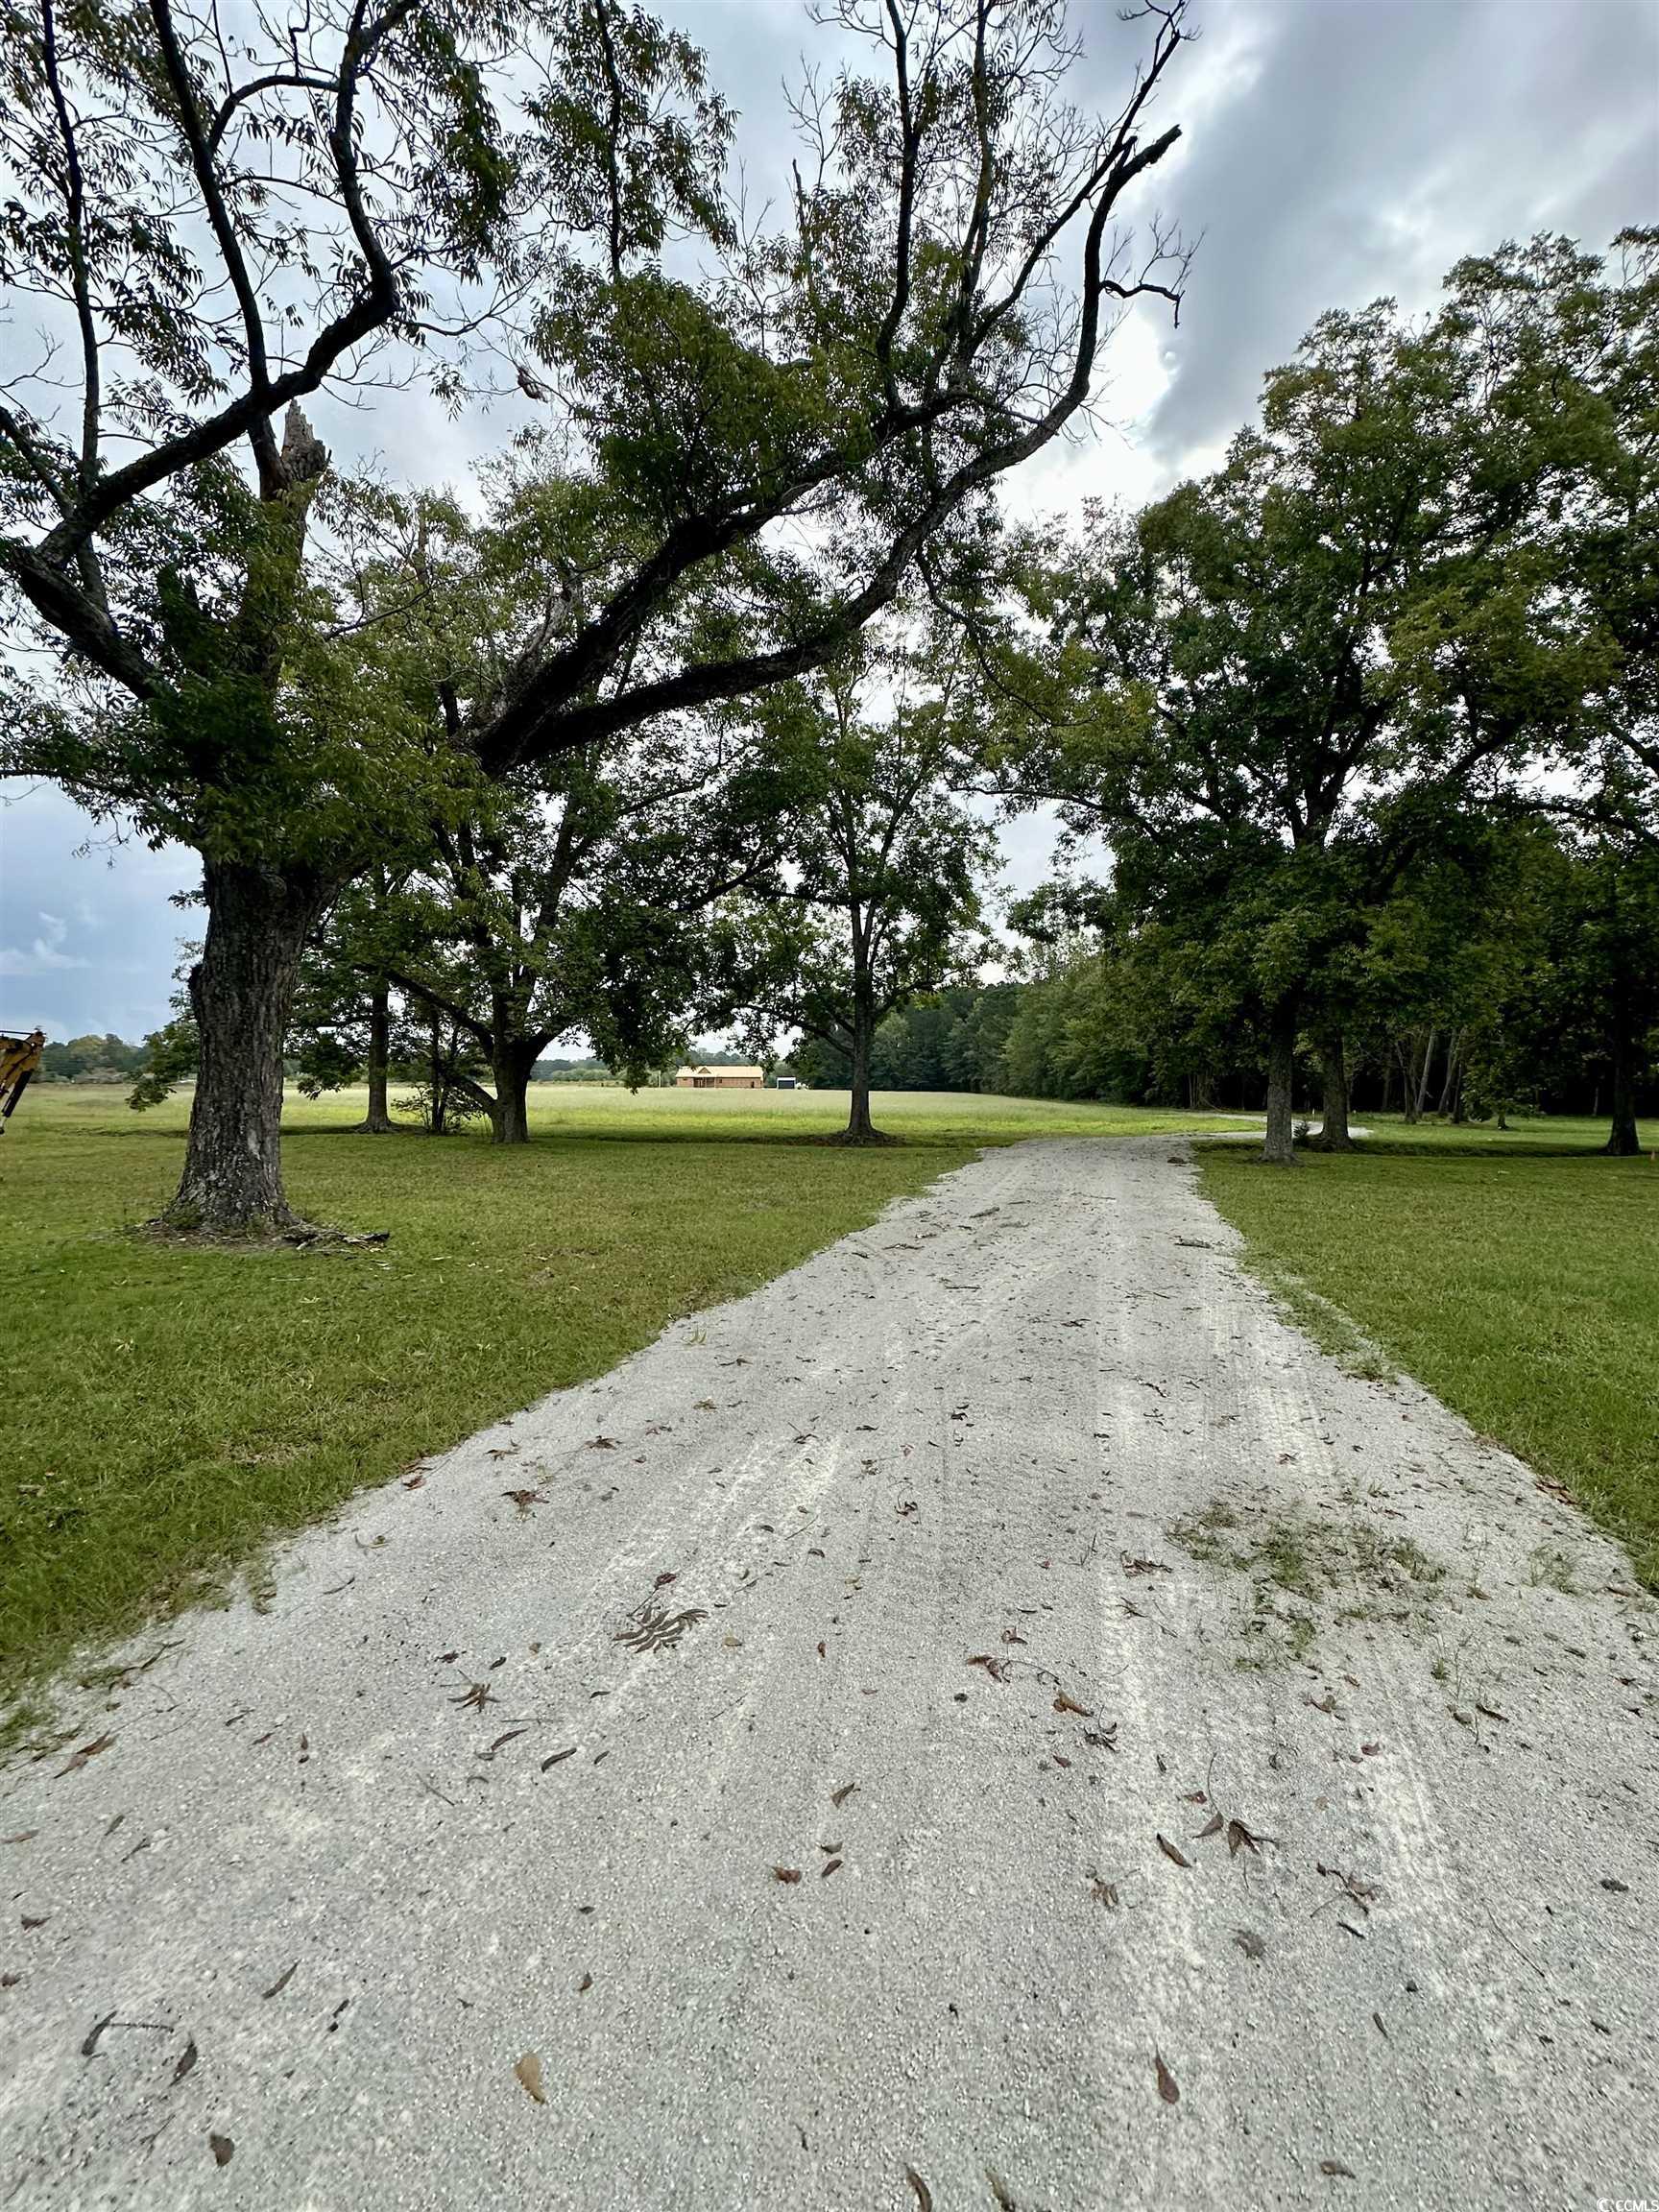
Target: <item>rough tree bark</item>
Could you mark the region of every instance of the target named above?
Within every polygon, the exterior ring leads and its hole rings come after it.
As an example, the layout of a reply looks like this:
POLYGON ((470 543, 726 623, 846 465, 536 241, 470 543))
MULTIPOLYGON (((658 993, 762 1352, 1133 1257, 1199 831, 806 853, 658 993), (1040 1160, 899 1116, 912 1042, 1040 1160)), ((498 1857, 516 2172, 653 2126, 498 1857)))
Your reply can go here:
POLYGON ((1344 1042, 1340 1032, 1328 1035, 1319 1042, 1319 1056, 1322 1083, 1322 1126, 1317 1138, 1311 1141, 1321 1149, 1328 1151, 1351 1151, 1356 1148, 1350 1130, 1350 1092, 1344 1042))
POLYGON ((1279 1001, 1269 1014, 1266 1129, 1261 1159, 1265 1164, 1286 1166, 1295 1165, 1293 1119, 1293 1083, 1298 1007, 1293 994, 1279 1001))
POLYGON ((358 1126, 358 1133, 374 1134, 394 1133, 397 1128, 389 1112, 390 995, 388 987, 382 982, 376 984, 372 992, 367 1066, 369 1099, 365 1118, 358 1126))
POLYGON ((180 1186, 158 1221, 167 1230, 220 1236, 270 1236, 304 1226, 287 1204, 281 1174, 279 1138, 283 1079, 283 1046, 306 937, 325 907, 332 886, 307 876, 236 863, 207 863, 203 871, 207 922, 202 958, 189 975, 189 995, 200 1036, 200 1063, 180 1186))

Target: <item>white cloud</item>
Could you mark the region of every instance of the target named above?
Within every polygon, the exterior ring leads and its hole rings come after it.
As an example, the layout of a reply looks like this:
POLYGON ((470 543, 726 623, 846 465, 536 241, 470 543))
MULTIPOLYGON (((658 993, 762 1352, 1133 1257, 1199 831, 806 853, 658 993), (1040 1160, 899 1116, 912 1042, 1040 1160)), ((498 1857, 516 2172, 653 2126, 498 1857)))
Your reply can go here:
POLYGON ((36 917, 42 926, 27 949, 0 945, 0 976, 17 978, 34 977, 65 970, 85 969, 92 964, 84 957, 62 950, 68 932, 68 923, 63 919, 41 910, 36 917))

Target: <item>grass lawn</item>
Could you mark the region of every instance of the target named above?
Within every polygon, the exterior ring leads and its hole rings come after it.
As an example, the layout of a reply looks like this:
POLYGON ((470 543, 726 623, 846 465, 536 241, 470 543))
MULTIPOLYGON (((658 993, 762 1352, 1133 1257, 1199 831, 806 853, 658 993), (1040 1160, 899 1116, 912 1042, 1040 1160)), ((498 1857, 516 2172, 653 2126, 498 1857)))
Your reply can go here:
POLYGON ((7 1223, 6 1451, 0 1468, 0 1705, 88 1639, 134 1628, 148 1614, 214 1588, 267 1537, 321 1516, 352 1493, 538 1397, 609 1368, 682 1313, 750 1290, 986 1145, 1032 1135, 1195 1127, 1192 1117, 963 1095, 902 1094, 878 1100, 878 1121, 907 1141, 900 1147, 853 1152, 799 1141, 845 1122, 844 1094, 629 1094, 569 1085, 532 1090, 533 1145, 494 1150, 478 1135, 366 1139, 349 1134, 363 1096, 291 1102, 286 1158, 290 1197, 312 1218, 393 1233, 387 1248, 330 1253, 177 1251, 126 1235, 166 1198, 179 1172, 186 1102, 134 1116, 118 1089, 36 1086, 0 1141, 0 1217, 7 1223))
POLYGON ((1315 1300, 1337 1306, 1393 1360, 1469 1420, 1569 1489, 1603 1526, 1627 1545, 1643 1580, 1659 1588, 1659 1162, 1597 1157, 1606 1124, 1558 1120, 1503 1133, 1371 1121, 1375 1136, 1354 1156, 1305 1155, 1293 1172, 1263 1169, 1220 1146, 1202 1148, 1207 1194, 1246 1238, 1251 1263, 1285 1293, 1296 1317, 1330 1341, 1315 1300))

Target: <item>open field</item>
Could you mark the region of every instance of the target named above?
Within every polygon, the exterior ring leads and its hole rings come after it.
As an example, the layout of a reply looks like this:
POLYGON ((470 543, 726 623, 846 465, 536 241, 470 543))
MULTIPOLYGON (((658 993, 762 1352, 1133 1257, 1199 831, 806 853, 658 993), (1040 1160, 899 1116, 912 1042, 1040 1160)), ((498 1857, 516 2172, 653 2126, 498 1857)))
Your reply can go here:
POLYGON ((147 1610, 207 1588, 273 1533, 304 1525, 352 1493, 551 1389, 604 1371, 685 1311, 740 1294, 853 1229, 983 1145, 1029 1135, 1174 1127, 1181 1117, 958 1095, 880 1098, 878 1118, 908 1142, 862 1153, 787 1140, 832 1131, 846 1116, 842 1094, 689 1094, 540 1086, 532 1094, 537 1143, 499 1151, 476 1133, 444 1139, 351 1137, 363 1095, 290 1103, 289 1194, 313 1217, 393 1233, 385 1250, 243 1255, 155 1247, 123 1233, 156 1210, 178 1174, 187 1102, 135 1116, 117 1088, 40 1086, 29 1094, 0 1145, 0 1206, 8 1227, 7 1448, 0 1473, 0 1695, 64 1657, 78 1641, 132 1626, 147 1610))
POLYGON ((1251 1264, 1284 1287, 1296 1317, 1328 1341, 1341 1339, 1341 1323, 1327 1331, 1306 1290, 1342 1310, 1386 1356, 1468 1419, 1568 1489, 1630 1550, 1644 1580, 1659 1584, 1659 1163, 1597 1157, 1605 1124, 1564 1120, 1524 1123, 1511 1133, 1377 1122, 1375 1138, 1355 1157, 1306 1156, 1294 1173, 1265 1172, 1218 1146, 1202 1150, 1205 1190, 1246 1238, 1251 1264))
MULTIPOLYGON (((532 1093, 535 1144, 496 1151, 477 1132, 440 1141, 351 1137, 362 1096, 290 1102, 290 1193, 313 1216, 394 1233, 385 1250, 244 1256, 155 1247, 124 1233, 162 1202, 178 1170, 185 1101, 139 1118, 115 1089, 45 1086, 31 1093, 0 1146, 0 1201, 9 1226, 8 1450, 0 1477, 0 1693, 12 1693, 84 1639, 120 1631, 182 1596, 210 1590, 261 1545, 548 1390, 604 1371, 685 1312, 743 1293, 988 1145, 1042 1135, 1149 1133, 1202 1124, 1190 1116, 961 1094, 897 1094, 878 1100, 878 1119, 906 1142, 854 1153, 805 1141, 837 1128, 846 1104, 838 1094, 686 1094, 541 1085, 532 1093)), ((1298 1175, 1259 1174, 1228 1147, 1209 1153, 1205 1187, 1248 1237, 1257 1264, 1296 1275, 1354 1316, 1402 1366, 1577 1493, 1659 1573, 1659 1431, 1650 1349, 1659 1336, 1659 1287, 1648 1255, 1659 1220, 1659 1168, 1589 1157, 1599 1124, 1525 1123, 1512 1133, 1385 1129, 1361 1158, 1308 1160, 1298 1175)))

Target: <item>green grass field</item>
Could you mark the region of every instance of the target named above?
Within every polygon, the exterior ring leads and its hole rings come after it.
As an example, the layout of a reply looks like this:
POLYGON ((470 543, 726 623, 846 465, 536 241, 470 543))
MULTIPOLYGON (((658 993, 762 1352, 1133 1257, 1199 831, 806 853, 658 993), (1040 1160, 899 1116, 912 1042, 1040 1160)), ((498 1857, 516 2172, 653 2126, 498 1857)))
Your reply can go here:
POLYGON ((1338 1308, 1395 1363, 1569 1491, 1629 1548, 1642 1578, 1659 1587, 1659 1161, 1598 1157, 1605 1124, 1562 1120, 1524 1123, 1511 1133, 1380 1123, 1362 1152, 1350 1158, 1307 1154, 1293 1172, 1265 1170, 1223 1147, 1203 1148, 1207 1194, 1246 1238, 1249 1258, 1313 1334, 1340 1341, 1342 1328, 1324 1325, 1315 1299, 1338 1308))
MULTIPOLYGON (((0 1145, 0 1213, 8 1231, 6 1456, 0 1471, 0 1700, 18 1699, 84 1643, 127 1630, 257 1560, 261 1544, 553 1388, 603 1372, 681 1314, 753 1288, 971 1156, 976 1147, 1043 1135, 1151 1133, 1201 1125, 1191 1116, 957 1094, 892 1094, 876 1116, 903 1144, 852 1152, 816 1142, 845 1119, 844 1094, 696 1094, 546 1085, 533 1091, 533 1145, 493 1150, 480 1134, 367 1140, 351 1133, 362 1095, 291 1104, 286 1153, 290 1197, 312 1218, 393 1233, 384 1250, 186 1251, 128 1234, 164 1200, 178 1173, 186 1102, 133 1116, 119 1090, 42 1086, 30 1092, 0 1145)), ((1599 1126, 1553 1122, 1500 1133, 1385 1130, 1356 1159, 1310 1157, 1290 1175, 1253 1168, 1240 1146, 1209 1148, 1203 1168, 1213 1197, 1247 1236, 1255 1263, 1340 1306, 1403 1366, 1581 1497, 1659 1577, 1659 1416, 1651 1348, 1659 1341, 1659 1166, 1593 1158, 1599 1126)))
POLYGON ((534 1144, 494 1150, 480 1134, 367 1139, 349 1133, 363 1096, 291 1102, 286 1158, 290 1197, 311 1218, 393 1233, 383 1251, 185 1252, 127 1235, 163 1202, 179 1173, 186 1101, 135 1116, 117 1088, 33 1088, 0 1143, 0 1217, 7 1223, 6 1453, 0 1470, 0 1700, 64 1658, 80 1641, 127 1629, 184 1596, 210 1590, 267 1537, 323 1515, 350 1494, 543 1394, 609 1368, 685 1311, 748 1291, 972 1155, 974 1147, 1032 1135, 1191 1126, 1179 1116, 956 1095, 907 1094, 878 1100, 878 1118, 905 1143, 853 1153, 810 1141, 845 1121, 845 1094, 629 1093, 569 1085, 533 1090, 534 1144))

